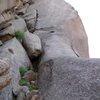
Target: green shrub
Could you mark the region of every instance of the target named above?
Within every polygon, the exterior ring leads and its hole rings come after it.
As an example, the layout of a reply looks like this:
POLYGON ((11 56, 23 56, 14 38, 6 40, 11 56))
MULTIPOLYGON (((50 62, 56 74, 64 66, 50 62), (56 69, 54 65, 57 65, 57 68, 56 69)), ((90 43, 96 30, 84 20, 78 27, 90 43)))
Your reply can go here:
POLYGON ((16 31, 15 33, 15 37, 20 41, 23 39, 24 35, 24 33, 20 31, 16 31))
POLYGON ((23 79, 19 80, 19 85, 24 86, 22 85, 27 85, 28 81, 23 79))
POLYGON ((24 75, 28 70, 28 68, 20 67, 19 70, 21 77, 25 76, 24 75))

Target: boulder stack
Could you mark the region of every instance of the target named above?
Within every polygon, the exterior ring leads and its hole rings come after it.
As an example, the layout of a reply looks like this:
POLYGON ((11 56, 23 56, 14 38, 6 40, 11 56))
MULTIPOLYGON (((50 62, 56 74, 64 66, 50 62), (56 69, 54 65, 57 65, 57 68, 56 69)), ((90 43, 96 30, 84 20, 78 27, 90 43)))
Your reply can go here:
MULTIPOLYGON (((39 37, 31 33, 29 33, 27 37, 29 37, 27 40, 25 39, 26 34, 25 33, 29 31, 30 30, 27 30, 32 28, 32 30, 35 28, 36 16, 34 12, 34 9, 33 11, 29 11, 28 9, 30 5, 33 2, 30 0, 9 0, 11 1, 5 0, 0 0, 0 59, 1 57, 0 62, 0 100, 14 100, 12 99, 16 98, 16 100, 23 100, 20 98, 26 98, 28 93, 30 92, 31 93, 29 90, 30 87, 26 86, 20 86, 20 81, 21 79, 23 83, 22 77, 20 72, 20 68, 27 69, 31 68, 30 71, 32 73, 31 79, 32 79, 36 80, 37 74, 33 75, 34 71, 33 73, 32 63, 34 63, 29 60, 32 59, 35 55, 35 59, 36 58, 41 55, 42 51, 41 45, 41 41, 39 37), (28 43, 32 43, 28 46, 33 50, 31 53, 31 57, 29 52, 27 50, 25 51, 26 48, 28 43), (22 17, 20 14, 23 10, 23 9, 27 10, 22 17), (27 41, 25 45, 25 50, 24 48, 22 42, 23 44, 23 41, 27 41), (27 17, 28 14, 31 14, 31 18, 27 17), (9 63, 6 61, 2 59, 8 59, 9 61, 9 63), (33 37, 31 38, 30 38, 31 35, 33 37), (30 26, 32 27, 29 27, 30 26), (22 96, 24 97, 21 97, 22 96), (24 35, 25 34, 25 36, 24 35)), ((22 71, 24 71, 23 69, 22 71)), ((25 80, 26 82, 26 79, 25 80)))
POLYGON ((88 39, 83 25, 77 11, 70 5, 63 0, 0 0, 0 100, 100 100, 100 63, 99 59, 89 59, 88 43, 88 39))

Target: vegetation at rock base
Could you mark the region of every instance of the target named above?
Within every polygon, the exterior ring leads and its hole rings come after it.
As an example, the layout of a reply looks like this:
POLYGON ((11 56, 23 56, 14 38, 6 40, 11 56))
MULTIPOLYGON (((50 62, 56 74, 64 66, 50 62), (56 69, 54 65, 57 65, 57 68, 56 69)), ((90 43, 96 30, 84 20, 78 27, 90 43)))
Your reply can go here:
POLYGON ((28 68, 20 67, 19 70, 21 77, 25 75, 25 74, 28 70, 28 68))
POLYGON ((38 90, 39 88, 37 84, 35 83, 30 85, 29 86, 29 91, 31 92, 33 90, 38 90))
POLYGON ((15 33, 15 37, 20 41, 23 39, 24 35, 24 33, 20 31, 16 31, 15 33))
POLYGON ((35 83, 30 82, 22 78, 24 77, 22 76, 26 75, 24 74, 31 70, 33 70, 32 67, 31 63, 29 67, 20 67, 19 70, 21 77, 21 79, 19 81, 19 85, 23 86, 27 86, 28 87, 30 92, 33 90, 38 90, 38 85, 35 83))
POLYGON ((19 81, 19 85, 24 86, 22 85, 27 85, 28 81, 23 79, 20 79, 19 81))

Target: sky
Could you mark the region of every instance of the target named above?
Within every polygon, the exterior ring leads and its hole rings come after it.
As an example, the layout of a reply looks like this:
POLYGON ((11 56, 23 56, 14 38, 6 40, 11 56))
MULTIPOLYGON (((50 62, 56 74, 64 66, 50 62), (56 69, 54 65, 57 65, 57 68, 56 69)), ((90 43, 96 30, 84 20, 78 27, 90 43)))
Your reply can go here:
POLYGON ((100 0, 64 0, 69 3, 77 10, 79 15, 80 15, 81 18, 87 34, 88 36, 89 48, 90 58, 100 58, 100 0))

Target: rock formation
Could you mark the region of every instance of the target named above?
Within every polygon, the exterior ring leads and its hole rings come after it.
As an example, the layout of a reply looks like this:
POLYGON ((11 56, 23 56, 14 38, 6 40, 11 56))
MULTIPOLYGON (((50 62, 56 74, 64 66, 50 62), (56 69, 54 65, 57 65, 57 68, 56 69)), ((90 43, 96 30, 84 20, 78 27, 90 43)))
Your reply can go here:
MULTIPOLYGON (((29 90, 30 87, 26 86, 20 86, 20 79, 23 83, 23 80, 20 72, 20 68, 28 69, 32 64, 30 60, 30 59, 32 59, 27 56, 31 54, 30 53, 31 52, 26 52, 22 44, 23 40, 28 41, 24 39, 24 33, 28 31, 27 26, 27 25, 31 23, 33 21, 29 22, 28 19, 30 19, 25 17, 27 20, 24 19, 23 16, 18 15, 18 10, 20 10, 26 6, 24 5, 28 5, 30 4, 30 0, 23 0, 23 2, 19 0, 9 0, 11 1, 5 0, 0 0, 0 57, 1 59, 5 59, 5 58, 9 60, 8 64, 7 61, 0 60, 0 100, 13 100, 14 98, 17 100, 22 100, 22 97, 24 100, 24 96, 27 97, 26 95, 30 92, 31 93, 29 90), (24 95, 21 97, 22 93, 24 95)), ((34 35, 31 33, 27 35, 29 35, 31 34, 33 38, 29 39, 29 42, 32 44, 28 46, 31 48, 32 48, 32 58, 33 56, 33 52, 36 57, 40 56, 42 51, 41 45, 41 41, 38 36, 34 35), (38 39, 33 40, 36 36, 38 39), (35 50, 37 50, 40 49, 40 52, 35 50)), ((35 82, 37 76, 37 72, 35 75, 31 76, 32 77, 31 79, 33 79, 33 77, 35 82)), ((30 72, 32 72, 31 69, 30 72)), ((28 74, 27 77, 29 77, 28 74)), ((26 44, 27 46, 27 41, 26 44)), ((26 81, 25 78, 24 80, 26 81)), ((27 47, 26 45, 25 47, 27 47)), ((24 71, 23 69, 22 71, 24 71)), ((34 80, 30 80, 32 81, 34 80)), ((35 23, 35 20, 34 21, 35 23)))
POLYGON ((77 11, 70 5, 62 0, 8 0, 1 0, 0 3, 0 100, 100 100, 100 67, 99 59, 89 59, 88 44, 88 39, 84 27, 80 18, 77 11), (38 67, 38 73, 34 72, 36 67, 38 67))
POLYGON ((25 32, 23 40, 23 44, 25 48, 28 53, 30 58, 38 57, 41 53, 42 52, 41 41, 39 37, 37 35, 33 34, 32 34, 27 31, 28 32, 25 32))

